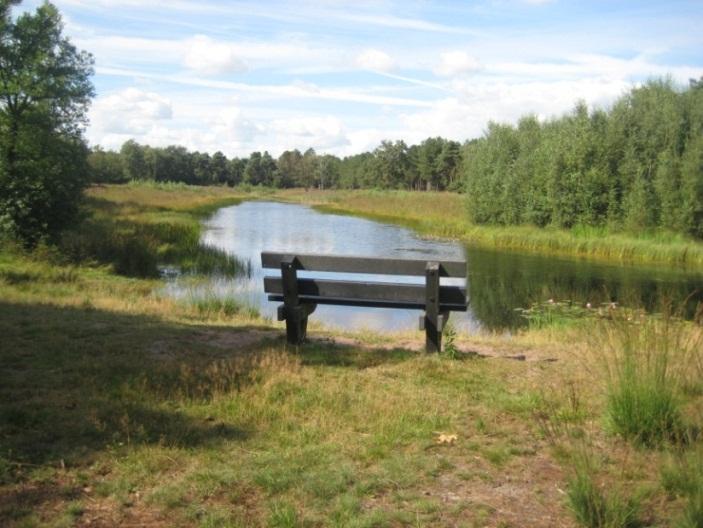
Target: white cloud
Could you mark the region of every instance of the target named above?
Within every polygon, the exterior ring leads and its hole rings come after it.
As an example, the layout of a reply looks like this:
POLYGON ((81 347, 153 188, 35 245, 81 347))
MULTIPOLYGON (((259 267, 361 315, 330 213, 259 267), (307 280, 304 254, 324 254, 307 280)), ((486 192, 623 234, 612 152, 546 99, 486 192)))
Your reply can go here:
POLYGON ((485 68, 487 73, 496 74, 507 80, 565 80, 590 79, 596 77, 614 80, 625 80, 658 76, 671 76, 675 81, 685 83, 690 78, 698 76, 703 72, 703 68, 683 65, 663 65, 652 62, 645 54, 626 59, 600 54, 565 54, 560 61, 549 62, 545 61, 535 62, 500 62, 489 65, 485 68))
POLYGON ((345 129, 340 119, 332 116, 308 116, 274 120, 267 126, 266 133, 272 144, 283 150, 295 148, 304 150, 311 146, 320 151, 329 151, 349 144, 345 129))
POLYGON ((190 39, 186 44, 186 50, 183 60, 183 64, 190 69, 206 75, 216 75, 230 73, 239 73, 245 71, 247 68, 246 64, 236 54, 232 46, 226 43, 216 41, 204 35, 198 35, 190 39))
POLYGON ((215 116, 208 120, 212 124, 208 129, 213 133, 214 137, 226 140, 227 142, 244 143, 250 143, 260 131, 262 126, 256 124, 251 120, 247 118, 241 108, 232 106, 220 109, 215 116))
POLYGON ((164 39, 120 36, 116 35, 82 35, 75 39, 76 44, 83 49, 90 50, 96 58, 97 66, 110 67, 125 64, 144 66, 153 65, 161 72, 165 67, 172 71, 177 67, 185 66, 189 69, 202 75, 212 75, 240 72, 249 69, 269 68, 314 67, 325 70, 336 69, 349 69, 349 51, 328 46, 313 45, 295 38, 282 38, 278 40, 247 40, 237 41, 222 39, 215 39, 209 36, 201 35, 179 39, 164 39))
POLYGON ((162 81, 184 85, 245 93, 260 100, 265 99, 278 99, 295 98, 329 100, 372 104, 376 105, 430 107, 433 103, 424 100, 368 94, 362 90, 344 87, 336 88, 320 88, 312 91, 309 84, 300 85, 300 83, 295 81, 290 84, 278 85, 259 85, 221 80, 207 79, 192 76, 155 74, 117 68, 109 68, 99 67, 95 69, 100 74, 156 81, 162 81))
POLYGON ((481 81, 454 81, 452 85, 456 96, 437 100, 431 109, 402 115, 401 119, 409 139, 440 135, 461 141, 480 136, 489 121, 515 123, 522 115, 535 114, 544 118, 560 115, 572 109, 577 100, 583 100, 590 105, 602 106, 608 104, 633 86, 628 81, 592 78, 569 81, 510 83, 485 80, 481 81))
POLYGON ((448 77, 473 73, 481 69, 481 64, 476 58, 463 51, 449 51, 440 54, 440 63, 434 68, 434 72, 438 75, 448 77))
POLYGON ((101 134, 142 134, 150 130, 155 122, 172 119, 172 106, 169 100, 153 92, 147 92, 134 88, 128 88, 119 92, 97 98, 90 111, 91 131, 97 131, 101 134))
POLYGON ((389 15, 381 15, 353 14, 345 12, 326 12, 326 16, 336 16, 346 21, 351 21, 366 25, 376 25, 386 27, 419 31, 450 33, 472 33, 464 28, 448 26, 419 19, 400 17, 389 15))
MULTIPOLYGON (((679 83, 702 76, 703 68, 695 53, 701 41, 698 16, 690 11, 669 16, 663 7, 623 10, 606 19, 586 9, 587 18, 553 27, 541 18, 504 23, 502 15, 515 10, 533 10, 556 0, 486 0, 469 5, 363 0, 353 5, 335 0, 295 3, 276 0, 271 4, 217 0, 172 0, 166 13, 158 0, 55 0, 68 16, 66 29, 80 48, 93 52, 96 58, 96 83, 102 95, 95 100, 88 135, 91 141, 115 148, 130 137, 152 145, 182 144, 189 148, 242 156, 256 149, 279 153, 284 149, 313 147, 322 152, 349 154, 375 148, 382 139, 403 139, 412 144, 434 134, 461 140, 480 135, 489 119, 512 122, 528 112, 547 117, 569 110, 578 98, 597 104, 608 104, 635 84, 653 76, 670 75, 679 83), (247 69, 250 73, 240 79, 230 75, 247 69), (360 68, 376 75, 360 75, 360 68)), ((26 0, 27 4, 37 5, 42 0, 26 0)))
POLYGON ((106 148, 119 149, 126 140, 133 139, 140 143, 154 146, 183 145, 189 149, 213 153, 219 150, 229 156, 247 157, 253 150, 267 150, 275 156, 288 149, 296 148, 303 150, 313 146, 317 151, 341 153, 350 143, 343 120, 331 115, 308 115, 301 113, 266 111, 241 102, 238 98, 215 91, 204 93, 196 99, 186 92, 167 100, 157 95, 132 87, 97 99, 91 111, 91 125, 87 135, 91 144, 99 144, 106 148))
POLYGON ((386 53, 382 51, 374 49, 367 49, 359 54, 356 58, 355 62, 358 67, 363 69, 382 72, 387 72, 393 69, 395 66, 393 59, 386 53))

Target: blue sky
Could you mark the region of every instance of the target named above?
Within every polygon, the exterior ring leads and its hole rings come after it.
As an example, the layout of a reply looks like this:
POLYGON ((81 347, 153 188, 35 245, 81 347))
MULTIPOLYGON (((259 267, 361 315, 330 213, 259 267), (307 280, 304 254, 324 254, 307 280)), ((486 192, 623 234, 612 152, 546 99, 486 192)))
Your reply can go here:
MULTIPOLYGON (((411 144, 436 134, 461 141, 480 136, 489 120, 513 122, 528 112, 545 119, 566 112, 580 99, 603 108, 634 85, 653 77, 669 75, 679 83, 703 76, 703 1, 656 1, 482 0, 471 2, 400 1, 240 2, 217 0, 55 0, 65 19, 65 30, 75 43, 95 55, 97 96, 90 111, 89 142, 116 149, 129 138, 158 147, 176 143, 197 150, 244 156, 255 150, 267 150, 274 155, 293 148, 344 155, 373 149, 383 139, 402 139, 411 144)), ((25 0, 22 9, 34 9, 39 1, 25 0)))

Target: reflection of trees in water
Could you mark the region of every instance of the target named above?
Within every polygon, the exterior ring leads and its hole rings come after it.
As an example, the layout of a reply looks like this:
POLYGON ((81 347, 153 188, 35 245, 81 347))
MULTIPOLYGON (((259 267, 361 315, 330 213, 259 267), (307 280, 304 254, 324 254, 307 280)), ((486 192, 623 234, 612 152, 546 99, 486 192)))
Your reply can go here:
POLYGON ((697 303, 703 302, 703 276, 665 270, 639 269, 635 268, 506 253, 467 248, 468 272, 468 288, 471 310, 484 328, 495 330, 524 326, 526 321, 516 309, 529 307, 533 303, 552 299, 561 301, 570 300, 585 305, 588 301, 593 305, 614 301, 624 306, 641 307, 649 311, 657 311, 663 302, 671 302, 675 310, 682 309, 686 317, 693 317, 697 303))

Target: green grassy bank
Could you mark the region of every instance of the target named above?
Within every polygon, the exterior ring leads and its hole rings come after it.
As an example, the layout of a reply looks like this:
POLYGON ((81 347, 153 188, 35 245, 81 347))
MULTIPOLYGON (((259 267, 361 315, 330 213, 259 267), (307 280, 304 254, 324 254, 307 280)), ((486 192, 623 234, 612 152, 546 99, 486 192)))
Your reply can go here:
POLYGON ((468 222, 463 195, 452 193, 422 193, 402 191, 376 191, 370 190, 348 191, 313 191, 292 190, 275 193, 284 199, 313 205, 321 211, 356 215, 371 219, 409 226, 424 235, 458 239, 466 243, 485 247, 559 256, 567 256, 633 264, 659 264, 691 269, 703 269, 703 242, 670 233, 647 233, 637 234, 611 233, 604 229, 586 228, 575 228, 571 230, 525 226, 477 226, 468 222))
POLYGON ((192 259, 179 226, 197 229, 200 212, 257 195, 231 190, 169 186, 117 186, 91 189, 87 220, 69 236, 87 238, 81 258, 62 253, 62 246, 28 254, 6 244, 0 252, 0 526, 230 526, 234 527, 559 526, 623 527, 636 526, 700 527, 703 517, 703 381, 703 334, 700 326, 667 318, 650 318, 631 311, 566 322, 556 313, 518 335, 455 336, 453 353, 428 356, 417 351, 422 334, 339 334, 316 329, 309 344, 287 347, 282 327, 236 305, 175 300, 160 293, 161 282, 138 266, 121 268, 119 253, 130 248, 111 242, 111 252, 92 254, 97 220, 107 237, 140 239, 158 264, 180 265, 192 259))

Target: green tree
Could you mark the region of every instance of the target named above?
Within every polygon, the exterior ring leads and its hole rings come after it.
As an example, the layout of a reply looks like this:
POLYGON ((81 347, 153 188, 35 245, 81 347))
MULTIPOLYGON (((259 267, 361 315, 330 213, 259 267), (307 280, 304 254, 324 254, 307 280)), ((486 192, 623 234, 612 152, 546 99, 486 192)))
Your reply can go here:
POLYGON ((404 141, 400 140, 395 142, 385 140, 374 150, 375 160, 375 178, 374 185, 383 188, 403 188, 407 171, 409 167, 408 148, 404 141))
POLYGON ((62 34, 62 22, 58 10, 48 2, 38 7, 34 13, 25 13, 13 20, 9 8, 18 1, 0 0, 0 228, 32 246, 45 236, 53 236, 74 219, 88 174, 87 151, 82 135, 88 105, 94 93, 90 79, 93 61, 90 54, 78 50, 62 34))
POLYGON ((439 176, 439 183, 438 188, 442 190, 450 189, 455 190, 460 189, 460 184, 457 175, 461 162, 461 152, 459 142, 448 140, 443 140, 442 148, 436 161, 436 169, 439 176))
POLYGON ((212 183, 219 185, 227 183, 228 179, 228 161, 225 155, 220 151, 216 151, 213 155, 210 162, 210 170, 211 172, 209 180, 212 183))
POLYGON ((319 157, 318 170, 318 176, 319 178, 318 185, 320 189, 333 188, 338 186, 340 160, 334 155, 327 154, 319 157))
POLYGON ((230 186, 235 186, 241 184, 244 180, 245 168, 248 162, 248 159, 233 158, 227 162, 227 178, 226 183, 230 186))
POLYGON ((301 162, 300 180, 296 185, 305 187, 306 191, 309 187, 314 187, 319 178, 318 176, 319 164, 318 156, 313 148, 309 148, 304 152, 301 162))
POLYGON ((126 180, 124 171, 123 158, 118 152, 110 151, 106 151, 98 146, 93 148, 88 156, 88 165, 90 169, 90 181, 96 183, 122 183, 126 180))
POLYGON ((699 135, 689 143, 682 159, 681 167, 682 195, 682 224, 686 232, 699 238, 703 238, 703 135, 699 135))
POLYGON ((288 188, 293 187, 297 184, 302 181, 303 163, 303 155, 296 149, 291 151, 290 150, 284 151, 278 159, 277 164, 277 171, 275 179, 276 187, 288 188))
POLYGON ((140 145, 134 140, 127 140, 122 146, 120 150, 126 179, 131 180, 140 180, 153 179, 153 175, 150 169, 145 153, 145 148, 140 145))
POLYGON ((243 175, 243 181, 248 184, 255 185, 272 186, 276 171, 276 163, 267 151, 262 154, 259 152, 253 152, 247 162, 243 175))
POLYGON ((439 169, 437 161, 442 151, 443 141, 440 136, 435 138, 428 138, 419 145, 417 155, 417 169, 419 178, 424 184, 427 190, 437 189, 439 185, 439 169))

